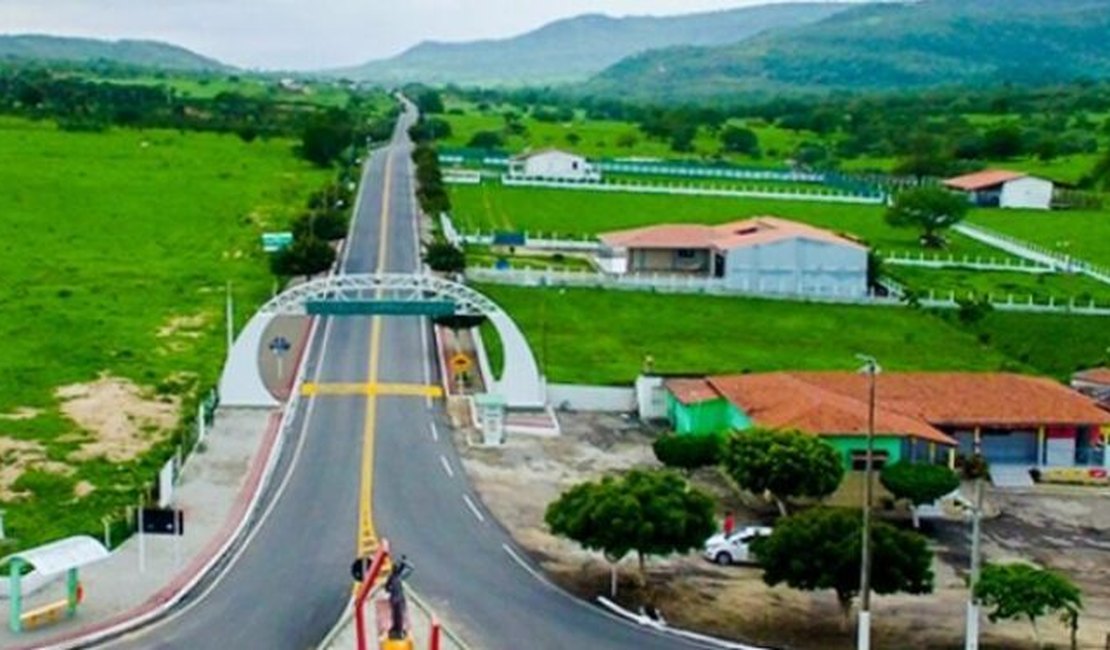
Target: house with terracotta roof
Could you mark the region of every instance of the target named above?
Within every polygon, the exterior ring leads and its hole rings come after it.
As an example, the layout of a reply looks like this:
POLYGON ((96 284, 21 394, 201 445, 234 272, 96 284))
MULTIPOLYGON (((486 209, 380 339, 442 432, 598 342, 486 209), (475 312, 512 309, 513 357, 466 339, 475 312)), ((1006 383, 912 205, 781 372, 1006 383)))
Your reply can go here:
POLYGON ((1004 170, 986 170, 947 179, 943 183, 947 188, 960 192, 966 193, 970 202, 980 207, 993 207, 1050 210, 1056 188, 1052 181, 1020 172, 1004 170))
POLYGON ((599 236, 603 249, 599 256, 599 266, 617 274, 668 274, 720 279, 728 289, 756 293, 862 296, 868 293, 868 248, 859 242, 842 235, 806 224, 771 216, 763 216, 714 226, 695 224, 667 224, 603 233, 599 236))
POLYGON ((509 161, 508 174, 510 178, 521 178, 547 180, 596 182, 601 180, 601 171, 582 156, 557 149, 550 148, 526 152, 514 157, 509 161))
MULTIPOLYGON (((875 448, 879 464, 903 460, 953 463, 957 454, 971 455, 977 444, 988 461, 996 465, 1061 466, 1110 466, 1110 454, 1104 453, 1110 434, 1110 413, 1098 407, 1090 398, 1048 379, 1004 373, 889 373, 880 373, 876 379, 875 448)), ((869 419, 869 376, 848 372, 776 372, 666 381, 669 418, 679 434, 708 434, 758 427, 799 430, 818 435, 841 452, 846 467, 859 467, 864 460, 869 419)))
POLYGON ((1078 372, 1073 375, 1071 383, 1072 387, 1095 400, 1104 408, 1110 411, 1110 367, 1100 367, 1078 372))

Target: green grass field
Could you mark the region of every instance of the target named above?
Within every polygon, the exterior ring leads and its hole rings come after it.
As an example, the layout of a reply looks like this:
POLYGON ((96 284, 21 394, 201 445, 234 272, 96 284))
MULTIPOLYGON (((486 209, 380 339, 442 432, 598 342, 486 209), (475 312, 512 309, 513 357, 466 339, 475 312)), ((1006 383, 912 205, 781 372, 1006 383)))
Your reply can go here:
MULTIPOLYGON (((890 370, 973 370, 1028 369, 978 341, 975 336, 922 311, 895 307, 887 308, 823 305, 732 298, 576 289, 546 289, 485 285, 477 287, 506 309, 522 327, 542 363, 546 328, 547 373, 552 381, 597 384, 629 384, 639 372, 645 355, 653 356, 658 371, 669 373, 727 373, 800 369, 852 369, 858 366, 857 353, 873 354, 890 370)), ((499 345, 487 327, 484 338, 499 368, 499 345)))
POLYGON ((211 99, 222 93, 233 93, 256 98, 268 98, 277 101, 339 107, 346 106, 349 100, 349 93, 339 86, 325 83, 311 83, 305 92, 293 92, 279 89, 277 79, 247 75, 236 75, 220 76, 198 75, 152 75, 129 77, 90 77, 116 84, 151 86, 161 86, 171 89, 180 96, 195 99, 211 99))
POLYGON ((1110 268, 1110 210, 1099 211, 1083 210, 1054 211, 992 210, 976 210, 969 219, 970 223, 980 225, 1059 252, 1110 268))
POLYGON ((1110 307, 1110 286, 1081 275, 983 271, 964 269, 937 269, 888 265, 884 266, 884 273, 908 287, 922 294, 928 294, 931 289, 939 297, 945 297, 954 291, 957 297, 965 297, 971 294, 980 297, 992 297, 997 301, 1006 301, 1010 295, 1017 302, 1026 302, 1031 295, 1035 302, 1043 304, 1052 299, 1063 305, 1073 298, 1078 304, 1087 305, 1093 299, 1097 305, 1110 307))
POLYGON ((6 469, 27 467, 3 501, 10 543, 23 547, 79 532, 99 534, 102 516, 133 502, 135 483, 154 480, 156 468, 168 455, 168 431, 149 431, 150 451, 133 461, 76 460, 73 453, 94 436, 63 416, 55 390, 63 386, 91 382, 103 374, 128 380, 141 387, 151 399, 176 395, 186 398, 213 385, 225 354, 221 319, 225 282, 233 282, 241 322, 270 292, 272 282, 258 239, 262 231, 283 228, 312 192, 327 181, 331 173, 313 169, 293 156, 291 140, 243 142, 233 135, 117 130, 99 134, 61 132, 50 124, 0 118, 0 215, 0 272, 9 279, 0 290, 0 335, 6 343, 0 352, 0 437, 6 469), (33 466, 66 467, 65 472, 34 470, 33 466), (78 484, 86 484, 81 498, 73 491, 78 484))
MULTIPOLYGON (((715 224, 760 215, 772 215, 805 222, 858 237, 881 251, 918 252, 922 250, 915 231, 891 228, 883 220, 884 208, 877 206, 740 198, 659 195, 531 188, 512 188, 493 183, 485 183, 479 186, 450 186, 455 224, 462 229, 503 230, 522 230, 575 236, 662 223, 702 223, 715 224)), ((1006 257, 1004 253, 953 233, 948 252, 958 255, 1006 257)))
MULTIPOLYGON (((980 322, 964 327, 1000 353, 1004 354, 1015 362, 1033 367, 1040 373, 1065 381, 1076 371, 1110 363, 1110 318, 1053 314, 1034 314, 993 311, 980 322)), ((940 316, 955 322, 955 312, 943 312, 940 316)))

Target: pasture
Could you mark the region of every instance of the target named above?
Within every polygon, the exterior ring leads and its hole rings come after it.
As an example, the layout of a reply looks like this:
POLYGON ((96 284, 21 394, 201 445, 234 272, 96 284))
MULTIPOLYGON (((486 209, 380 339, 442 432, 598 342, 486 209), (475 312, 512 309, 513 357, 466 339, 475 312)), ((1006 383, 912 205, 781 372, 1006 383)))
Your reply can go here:
POLYGON ((1017 210, 978 210, 969 218, 969 222, 1036 244, 1065 255, 1069 255, 1110 269, 1110 210, 1098 210, 1035 211, 1017 210))
POLYGON ((273 283, 258 241, 262 231, 283 229, 311 192, 330 179, 330 172, 313 169, 293 155, 293 141, 276 139, 244 143, 234 135, 118 130, 101 133, 67 133, 49 123, 0 118, 0 215, 0 271, 8 280, 0 290, 0 334, 6 342, 0 353, 0 445, 0 507, 5 508, 9 544, 24 547, 78 532, 100 534, 102 517, 132 503, 140 481, 152 481, 157 467, 172 451, 171 438, 185 408, 214 383, 225 353, 222 315, 226 283, 232 282, 240 323, 270 293, 273 283))

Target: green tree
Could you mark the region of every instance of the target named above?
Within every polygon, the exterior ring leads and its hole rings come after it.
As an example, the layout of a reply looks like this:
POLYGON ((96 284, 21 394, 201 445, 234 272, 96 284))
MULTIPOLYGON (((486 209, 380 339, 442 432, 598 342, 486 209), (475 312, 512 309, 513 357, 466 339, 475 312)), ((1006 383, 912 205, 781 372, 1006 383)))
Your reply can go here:
POLYGON ((1037 645, 1041 647, 1040 633, 1037 624, 1037 619, 1051 613, 1058 614, 1071 633, 1072 648, 1075 649, 1079 614, 1083 607, 1081 592, 1070 580, 1054 572, 1040 569, 1024 564, 989 564, 983 568, 975 588, 975 597, 986 607, 994 609, 988 613, 989 621, 1025 619, 1032 625, 1037 645))
POLYGON ((305 127, 302 132, 301 156, 313 163, 322 167, 331 166, 352 143, 354 132, 348 116, 344 111, 331 111, 316 118, 305 127))
POLYGON ((426 89, 421 91, 417 94, 414 102, 417 106, 420 112, 424 114, 435 114, 444 112, 444 105, 442 97, 438 91, 431 89, 426 89))
POLYGON ((645 556, 685 553, 702 546, 716 529, 712 498, 690 486, 676 473, 669 471, 645 471, 633 470, 620 477, 607 477, 597 482, 586 482, 574 486, 549 505, 545 514, 545 522, 555 534, 575 541, 587 549, 600 552, 614 565, 632 551, 638 555, 641 578, 645 575, 645 556))
MULTIPOLYGON (((1107 148, 1088 175, 1084 177, 1082 184, 1086 187, 1098 190, 1110 191, 1110 148, 1107 148)), ((1107 122, 1110 123, 1110 117, 1107 122)))
POLYGON ((309 238, 313 237, 328 241, 334 241, 344 239, 347 235, 350 223, 348 215, 340 210, 330 210, 303 214, 293 222, 291 230, 295 238, 309 238))
MULTIPOLYGON (((843 614, 843 623, 847 626, 853 600, 860 590, 861 565, 862 516, 858 511, 819 507, 779 520, 772 535, 755 543, 753 550, 764 571, 763 580, 769 586, 785 584, 794 589, 809 591, 833 589, 843 614)), ((871 588, 878 594, 906 593, 917 594, 931 593, 933 588, 932 555, 925 538, 915 533, 900 530, 882 522, 873 522, 872 527, 872 563, 871 588)))
POLYGON ((687 125, 681 125, 673 130, 671 135, 670 146, 673 151, 683 153, 692 152, 694 148, 693 144, 697 134, 697 130, 695 126, 687 125))
POLYGON ((667 434, 658 438, 653 444, 653 452, 657 459, 667 467, 684 470, 688 472, 701 468, 719 464, 723 445, 721 437, 714 435, 687 435, 667 434))
POLYGON ((1024 138, 1021 129, 1015 124, 1005 124, 989 129, 984 133, 983 148, 984 155, 991 159, 1007 159, 1022 155, 1024 148, 1024 138))
POLYGON ((928 186, 907 190, 897 195, 894 204, 886 211, 885 221, 893 227, 916 228, 922 232, 921 242, 928 247, 941 247, 946 243, 942 233, 965 218, 969 210, 969 204, 965 197, 938 187, 928 186))
POLYGON ((725 152, 745 154, 754 156, 758 154, 759 150, 759 142, 757 134, 751 129, 734 125, 730 125, 722 129, 719 138, 725 152))
POLYGON ((953 492, 959 487, 960 481, 959 476, 947 466, 903 461, 883 468, 880 477, 881 484, 898 499, 908 500, 914 508, 911 508, 914 528, 919 528, 917 507, 934 501, 953 492))
POLYGON ((316 237, 310 237, 295 238, 292 244, 287 248, 274 254, 271 258, 271 269, 274 274, 281 277, 310 276, 327 271, 335 261, 336 257, 335 251, 328 242, 316 237))
POLYGON ((471 148, 484 149, 496 149, 504 146, 505 142, 501 134, 494 131, 481 131, 474 134, 468 142, 467 146, 471 148))
POLYGON ((444 241, 436 241, 427 246, 423 259, 433 271, 447 273, 462 273, 466 267, 466 257, 463 251, 449 243, 444 241))
POLYGON ((799 497, 823 498, 835 491, 842 480, 844 471, 839 452, 816 437, 796 431, 779 431, 763 429, 754 429, 735 433, 727 441, 723 454, 723 466, 741 488, 758 495, 770 492, 782 515, 787 515, 786 500, 799 497))

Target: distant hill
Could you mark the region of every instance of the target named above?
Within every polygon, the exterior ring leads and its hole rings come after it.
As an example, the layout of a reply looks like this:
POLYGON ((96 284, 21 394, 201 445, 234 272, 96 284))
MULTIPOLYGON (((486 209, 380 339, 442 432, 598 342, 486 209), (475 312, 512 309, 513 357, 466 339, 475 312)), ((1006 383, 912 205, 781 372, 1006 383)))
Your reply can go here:
POLYGON ((764 34, 737 45, 661 49, 629 57, 601 73, 584 87, 588 92, 671 100, 745 93, 840 89, 876 90, 955 84, 1061 81, 1070 79, 1110 76, 1110 0, 924 0, 915 3, 859 5, 812 24, 764 34))
POLYGON ((125 65, 183 71, 230 71, 230 66, 178 46, 155 41, 133 40, 108 41, 95 39, 34 35, 0 35, 0 59, 14 59, 48 61, 92 62, 105 61, 125 65))
POLYGON ((586 15, 558 21, 514 38, 458 43, 424 42, 395 57, 335 72, 359 80, 389 83, 410 82, 476 84, 534 84, 583 81, 624 57, 651 49, 676 45, 717 45, 740 42, 766 30, 800 25, 821 20, 844 10, 848 5, 834 3, 791 3, 670 17, 637 17, 615 18, 602 15, 586 15))

